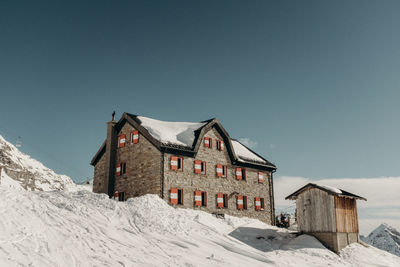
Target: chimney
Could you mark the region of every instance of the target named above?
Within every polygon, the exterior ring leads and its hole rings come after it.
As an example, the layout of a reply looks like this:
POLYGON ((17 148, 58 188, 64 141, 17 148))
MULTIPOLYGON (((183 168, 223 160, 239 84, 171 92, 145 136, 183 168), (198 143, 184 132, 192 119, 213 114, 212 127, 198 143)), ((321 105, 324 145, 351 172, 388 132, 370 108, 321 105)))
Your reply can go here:
POLYGON ((105 185, 107 185, 107 190, 105 193, 109 194, 110 199, 114 194, 115 176, 116 160, 117 138, 117 133, 115 127, 116 123, 118 123, 114 120, 115 110, 112 115, 112 120, 107 123, 107 131, 106 148, 105 155, 106 159, 105 178, 105 185))

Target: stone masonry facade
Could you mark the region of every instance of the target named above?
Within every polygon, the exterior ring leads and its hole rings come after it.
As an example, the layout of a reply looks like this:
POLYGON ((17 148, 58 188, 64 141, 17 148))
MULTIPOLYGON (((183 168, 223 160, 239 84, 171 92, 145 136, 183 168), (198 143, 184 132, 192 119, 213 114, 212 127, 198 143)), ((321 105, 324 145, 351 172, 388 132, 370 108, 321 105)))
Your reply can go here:
POLYGON ((202 210, 213 213, 222 213, 235 216, 256 218, 269 224, 273 224, 273 216, 271 216, 270 182, 273 173, 264 171, 264 183, 258 183, 258 170, 254 169, 246 168, 246 180, 237 180, 235 174, 236 166, 231 165, 229 156, 226 150, 220 151, 216 149, 216 140, 222 140, 221 136, 214 128, 205 134, 205 137, 211 137, 213 144, 212 148, 208 148, 201 144, 198 152, 195 158, 188 157, 184 157, 184 166, 183 171, 178 171, 170 170, 170 164, 171 154, 164 154, 164 196, 169 198, 169 192, 171 188, 182 188, 184 192, 184 198, 183 205, 176 205, 182 207, 202 210), (194 207, 194 192, 197 190, 207 192, 207 206, 194 207), (216 199, 217 193, 225 193, 229 195, 228 208, 217 208, 216 199), (200 174, 194 173, 194 160, 206 161, 206 174, 200 174), (247 209, 237 209, 237 195, 242 195, 247 196, 247 209), (216 164, 222 164, 227 166, 227 177, 223 178, 216 175, 216 164), (264 198, 265 206, 264 210, 255 211, 254 197, 259 197, 264 198))
POLYGON ((206 132, 202 138, 197 141, 201 143, 195 156, 177 154, 160 150, 145 136, 140 133, 138 143, 131 143, 130 134, 137 129, 130 123, 124 122, 116 132, 114 138, 125 134, 126 140, 124 147, 120 148, 117 144, 111 152, 106 146, 104 153, 98 157, 96 161, 92 162, 94 166, 94 173, 93 192, 100 193, 105 193, 109 192, 107 162, 106 153, 114 153, 112 158, 114 165, 125 163, 126 168, 125 173, 113 176, 113 191, 124 192, 124 200, 147 194, 157 194, 171 205, 171 188, 183 189, 183 203, 172 205, 177 207, 197 209, 212 213, 225 214, 241 217, 245 216, 258 219, 269 224, 274 224, 274 212, 272 170, 250 167, 246 167, 246 180, 238 180, 235 173, 237 165, 233 165, 227 149, 221 151, 216 148, 216 140, 223 140, 223 136, 213 127, 206 132), (207 192, 206 206, 197 207, 194 203, 196 190, 207 192), (171 156, 183 157, 183 170, 171 170, 171 156), (206 174, 194 173, 194 160, 206 161, 206 174), (217 193, 228 194, 227 207, 217 207, 217 193), (237 209, 237 195, 247 196, 247 209, 237 209), (227 165, 227 177, 218 177, 216 171, 216 164, 227 165), (255 210, 255 197, 264 199, 264 208, 260 210, 255 210), (204 137, 212 138, 212 148, 204 147, 204 137), (258 177, 259 170, 263 172, 264 181, 259 184, 258 177))

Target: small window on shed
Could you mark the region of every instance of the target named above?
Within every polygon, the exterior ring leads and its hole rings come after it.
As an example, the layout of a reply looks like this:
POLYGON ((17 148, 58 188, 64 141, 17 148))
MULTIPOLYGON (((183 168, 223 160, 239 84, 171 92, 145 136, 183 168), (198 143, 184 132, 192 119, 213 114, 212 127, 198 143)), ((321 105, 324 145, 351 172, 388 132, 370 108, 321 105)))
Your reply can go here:
POLYGON ((125 199, 124 192, 119 192, 118 195, 118 201, 125 201, 125 199))

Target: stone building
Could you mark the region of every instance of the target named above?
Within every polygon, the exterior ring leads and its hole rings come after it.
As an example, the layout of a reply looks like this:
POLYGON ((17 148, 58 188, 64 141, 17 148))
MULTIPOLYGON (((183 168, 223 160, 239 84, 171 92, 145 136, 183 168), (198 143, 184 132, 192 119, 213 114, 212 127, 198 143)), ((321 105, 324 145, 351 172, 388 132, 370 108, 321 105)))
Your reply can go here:
POLYGON ((203 210, 212 213, 251 217, 259 219, 270 224, 274 224, 273 174, 276 170, 276 166, 242 144, 238 141, 231 138, 217 119, 212 119, 198 123, 161 121, 141 116, 124 113, 118 122, 114 120, 107 123, 107 138, 91 161, 94 168, 93 192, 100 193, 105 193, 112 197, 118 192, 118 197, 121 201, 146 194, 157 194, 173 206, 203 210))
POLYGON ((360 242, 356 200, 365 200, 367 199, 337 188, 319 185, 313 183, 309 183, 290 195, 285 199, 296 200, 296 219, 298 227, 298 231, 315 236, 318 239, 327 247, 335 252, 337 252, 351 243, 360 242))

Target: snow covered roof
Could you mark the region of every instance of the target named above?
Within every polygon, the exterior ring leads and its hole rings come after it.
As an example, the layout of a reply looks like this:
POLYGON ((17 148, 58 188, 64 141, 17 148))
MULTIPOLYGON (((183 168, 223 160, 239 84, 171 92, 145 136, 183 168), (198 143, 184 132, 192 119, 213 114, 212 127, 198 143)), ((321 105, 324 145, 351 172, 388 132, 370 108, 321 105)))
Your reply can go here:
POLYGON ((162 143, 167 144, 172 144, 185 146, 192 147, 195 139, 195 132, 204 126, 206 122, 195 123, 193 122, 176 122, 162 121, 142 116, 136 116, 141 121, 141 125, 156 139, 162 143))
POLYGON ((310 187, 317 188, 326 192, 330 194, 357 199, 364 200, 366 201, 367 199, 363 197, 356 195, 341 189, 330 186, 324 185, 320 185, 313 183, 308 183, 308 184, 299 189, 295 192, 285 198, 286 199, 294 200, 297 199, 297 196, 302 193, 306 191, 306 189, 310 187))
POLYGON ((267 162, 267 161, 263 159, 254 152, 236 140, 232 139, 231 138, 232 145, 237 157, 238 157, 238 160, 243 162, 248 161, 252 161, 264 164, 268 163, 267 162))
MULTIPOLYGON (((216 118, 200 122, 180 122, 162 121, 147 117, 124 113, 116 125, 116 127, 121 127, 127 121, 131 124, 146 138, 159 149, 171 153, 185 153, 190 156, 194 156, 197 152, 200 143, 199 141, 208 130, 214 127, 219 131, 226 145, 227 150, 234 164, 249 164, 269 168, 276 169, 276 166, 259 155, 236 140, 230 138, 228 134, 216 118)), ((94 165, 105 151, 105 141, 90 163, 94 165)))

